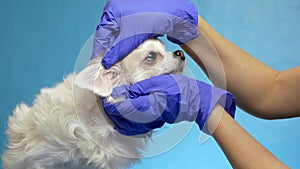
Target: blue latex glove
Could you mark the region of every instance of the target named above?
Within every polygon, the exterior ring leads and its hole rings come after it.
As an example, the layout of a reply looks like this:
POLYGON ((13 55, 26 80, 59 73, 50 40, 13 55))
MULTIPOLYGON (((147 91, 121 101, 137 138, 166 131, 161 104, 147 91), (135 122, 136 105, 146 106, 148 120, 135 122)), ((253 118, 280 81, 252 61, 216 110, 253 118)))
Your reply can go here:
POLYGON ((114 122, 116 131, 125 135, 135 135, 145 133, 162 126, 166 123, 170 123, 170 124, 182 121, 195 121, 203 132, 210 134, 206 128, 206 123, 214 107, 218 102, 233 118, 235 113, 235 99, 230 93, 226 91, 207 84, 184 76, 176 75, 160 75, 134 84, 131 86, 122 85, 113 89, 112 96, 115 98, 122 97, 126 100, 116 103, 110 103, 103 99, 103 105, 108 117, 114 122))
POLYGON ((132 50, 136 48, 144 41, 152 37, 162 36, 166 34, 171 42, 178 44, 182 44, 195 38, 198 36, 197 26, 198 22, 198 13, 196 7, 188 0, 108 0, 102 16, 101 21, 97 28, 94 38, 93 47, 92 58, 94 58, 106 51, 106 52, 102 61, 102 65, 107 69, 131 52, 132 50))

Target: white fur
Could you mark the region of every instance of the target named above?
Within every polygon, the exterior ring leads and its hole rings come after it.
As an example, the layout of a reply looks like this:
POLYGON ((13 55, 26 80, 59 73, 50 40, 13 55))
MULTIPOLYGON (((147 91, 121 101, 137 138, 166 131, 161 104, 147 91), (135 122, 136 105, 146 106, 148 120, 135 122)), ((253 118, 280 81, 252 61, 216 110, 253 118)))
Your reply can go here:
MULTIPOLYGON (((147 40, 124 59, 108 70, 104 69, 100 63, 101 57, 95 59, 82 71, 78 74, 75 73, 70 75, 61 83, 51 88, 44 88, 36 98, 32 107, 28 107, 26 104, 22 103, 16 107, 13 114, 9 119, 7 132, 9 139, 8 150, 2 155, 3 165, 4 169, 69 169, 73 168, 82 169, 97 169, 102 168, 107 169, 126 168, 139 160, 140 152, 147 144, 143 138, 137 139, 133 139, 121 135, 114 131, 112 122, 106 117, 97 95, 108 98, 113 101, 117 101, 110 97, 113 87, 123 84, 132 84, 138 81, 143 80, 156 75, 170 73, 181 73, 184 66, 184 62, 177 58, 173 57, 172 53, 166 51, 164 45, 157 40, 147 40), (145 58, 150 51, 154 51, 161 54, 153 64, 145 63, 145 58), (93 132, 95 139, 105 145, 105 148, 94 141, 84 130, 85 126, 93 132), (87 126, 78 120, 78 113, 81 113, 86 121, 87 126)), ((149 136, 151 134, 145 134, 143 137, 149 136)))

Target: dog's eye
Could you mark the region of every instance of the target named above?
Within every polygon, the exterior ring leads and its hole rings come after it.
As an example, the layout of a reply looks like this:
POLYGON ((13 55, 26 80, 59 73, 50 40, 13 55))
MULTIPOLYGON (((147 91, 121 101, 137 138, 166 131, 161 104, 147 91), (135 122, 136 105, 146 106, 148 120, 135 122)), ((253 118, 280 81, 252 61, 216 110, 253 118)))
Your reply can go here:
POLYGON ((149 52, 145 59, 147 61, 152 61, 156 60, 158 54, 155 52, 149 52))

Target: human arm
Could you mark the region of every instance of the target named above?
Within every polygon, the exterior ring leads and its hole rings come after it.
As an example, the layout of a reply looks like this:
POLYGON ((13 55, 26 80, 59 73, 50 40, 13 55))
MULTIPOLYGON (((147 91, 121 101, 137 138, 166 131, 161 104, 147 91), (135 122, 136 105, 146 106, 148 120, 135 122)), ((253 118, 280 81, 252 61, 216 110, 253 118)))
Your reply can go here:
POLYGON ((151 78, 137 83, 132 86, 122 86, 114 88, 112 96, 117 98, 121 97, 126 100, 115 103, 107 102, 104 98, 103 102, 104 108, 108 116, 113 122, 117 131, 123 134, 128 135, 142 134, 161 127, 165 123, 174 123, 182 121, 195 121, 198 125, 200 130, 212 135, 218 143, 231 163, 234 168, 280 168, 287 167, 282 163, 252 137, 233 120, 235 107, 235 103, 233 97, 227 92, 204 83, 184 77, 164 75, 151 78))
POLYGON ((220 105, 216 105, 212 112, 207 124, 208 130, 214 130, 212 135, 224 153, 234 169, 240 169, 238 168, 245 169, 260 168, 267 169, 279 169, 290 168, 287 166, 274 156, 274 155, 258 142, 245 130, 231 117, 228 115, 220 105), (218 114, 222 114, 220 119, 218 114), (215 130, 216 123, 218 124, 215 130))
POLYGON ((264 64, 246 52, 223 37, 210 26, 204 19, 199 16, 198 19, 198 29, 200 33, 199 37, 185 44, 181 45, 184 50, 189 54, 204 71, 211 81, 218 87, 228 90, 236 97, 238 106, 247 112, 255 116, 267 119, 274 119, 300 116, 300 106, 298 103, 300 99, 300 66, 283 71, 277 71, 264 64), (216 49, 217 54, 212 54, 214 49, 205 49, 209 52, 203 50, 200 45, 209 43, 205 37, 205 34, 216 49))

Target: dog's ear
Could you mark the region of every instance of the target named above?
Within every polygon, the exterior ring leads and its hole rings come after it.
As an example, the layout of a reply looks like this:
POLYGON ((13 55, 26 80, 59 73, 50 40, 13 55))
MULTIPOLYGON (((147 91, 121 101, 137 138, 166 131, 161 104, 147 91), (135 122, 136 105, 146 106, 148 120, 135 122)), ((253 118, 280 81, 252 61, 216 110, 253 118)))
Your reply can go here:
POLYGON ((120 85, 120 84, 122 69, 120 64, 115 65, 109 69, 105 69, 100 63, 96 64, 92 64, 87 67, 80 72, 79 73, 75 78, 74 83, 76 85, 79 87, 93 91, 95 93, 100 96, 105 97, 111 95, 113 87, 120 85))

